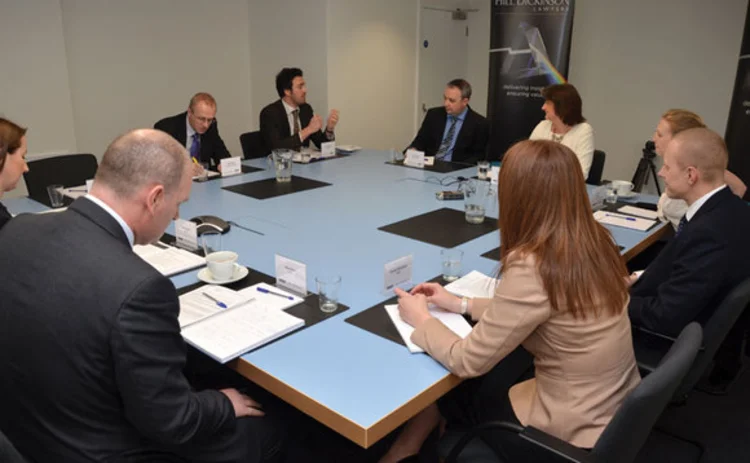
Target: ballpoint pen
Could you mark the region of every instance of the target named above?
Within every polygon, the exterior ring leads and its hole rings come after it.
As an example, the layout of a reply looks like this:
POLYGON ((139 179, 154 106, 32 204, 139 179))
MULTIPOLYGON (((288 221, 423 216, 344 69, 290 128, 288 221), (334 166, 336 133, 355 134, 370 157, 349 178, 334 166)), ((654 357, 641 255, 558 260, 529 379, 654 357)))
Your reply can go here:
POLYGON ((290 300, 294 300, 294 298, 290 296, 276 292, 267 289, 262 287, 258 287, 255 289, 260 292, 265 294, 269 294, 284 298, 290 300))
POLYGON ((209 294, 205 292, 203 292, 202 295, 213 301, 221 308, 226 309, 227 307, 227 305, 209 294))
POLYGON ((631 221, 636 221, 637 219, 633 217, 629 217, 617 215, 609 214, 604 214, 608 217, 620 218, 621 219, 631 221))

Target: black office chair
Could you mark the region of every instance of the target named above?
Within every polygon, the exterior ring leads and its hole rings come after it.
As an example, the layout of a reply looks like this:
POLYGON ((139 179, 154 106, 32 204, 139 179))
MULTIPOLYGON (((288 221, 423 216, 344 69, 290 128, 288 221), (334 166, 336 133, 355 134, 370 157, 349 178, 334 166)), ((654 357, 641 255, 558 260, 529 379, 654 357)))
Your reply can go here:
POLYGON ((85 184, 86 180, 93 179, 96 173, 98 165, 96 157, 92 154, 70 154, 50 157, 32 161, 28 163, 29 171, 23 174, 29 197, 45 204, 50 205, 47 191, 47 186, 59 184, 67 187, 71 187, 85 184))
POLYGON ((594 150, 593 158, 589 173, 586 182, 587 184, 596 185, 600 185, 602 180, 603 170, 606 158, 606 153, 600 150, 594 150))
MULTIPOLYGON (((675 391, 674 402, 683 402, 706 371, 718 349, 742 313, 750 302, 750 278, 738 285, 729 293, 703 327, 704 339, 704 344, 695 361, 679 388, 675 391)), ((655 369, 664 354, 676 340, 672 338, 640 327, 634 327, 634 348, 637 362, 642 375, 648 375, 655 369)))
POLYGON ((7 463, 28 463, 27 461, 13 445, 10 441, 5 434, 0 431, 0 462, 7 463))
POLYGON ((262 137, 260 131, 253 132, 248 132, 240 135, 240 141, 243 152, 243 157, 245 160, 250 159, 259 158, 267 156, 270 152, 266 148, 262 137))
POLYGON ((691 323, 682 332, 652 374, 645 378, 625 399, 591 450, 587 451, 556 438, 537 429, 506 422, 491 422, 476 427, 466 433, 448 432, 438 444, 438 453, 448 463, 495 463, 500 461, 491 448, 481 440, 490 431, 500 430, 517 435, 528 448, 524 461, 546 462, 619 463, 633 463, 644 445, 654 425, 692 364, 700 348, 702 340, 702 331, 699 323, 691 323))

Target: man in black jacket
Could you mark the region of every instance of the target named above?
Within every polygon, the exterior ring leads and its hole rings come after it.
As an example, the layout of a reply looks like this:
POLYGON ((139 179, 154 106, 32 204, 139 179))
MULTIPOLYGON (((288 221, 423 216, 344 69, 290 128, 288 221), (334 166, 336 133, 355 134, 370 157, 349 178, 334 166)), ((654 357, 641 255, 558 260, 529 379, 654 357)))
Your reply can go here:
POLYGON ((116 139, 105 152, 91 192, 60 214, 20 215, 0 230, 0 299, 3 309, 0 313, 0 411, 0 428, 20 451, 35 462, 92 461, 165 461, 174 456, 200 462, 249 462, 274 461, 280 455, 280 445, 257 403, 234 389, 193 391, 183 375, 186 351, 178 323, 179 303, 173 283, 132 252, 132 245, 157 241, 189 195, 191 187, 191 163, 184 148, 165 133, 147 129, 130 132, 116 139))
POLYGON ((470 84, 462 79, 454 79, 448 83, 444 92, 444 106, 431 108, 427 113, 417 135, 408 149, 412 148, 424 152, 429 156, 435 156, 437 160, 471 163, 487 159, 486 151, 489 135, 489 124, 485 118, 472 110, 469 105, 472 92, 470 84))
POLYGON ((313 112, 312 108, 306 101, 307 88, 301 68, 284 68, 276 75, 276 88, 280 99, 266 106, 260 113, 260 130, 265 148, 270 150, 281 149, 287 149, 299 151, 303 146, 308 147, 311 140, 319 149, 321 144, 335 139, 334 131, 339 119, 339 112, 335 109, 331 110, 323 132, 323 119, 313 112))
POLYGON ((214 169, 219 169, 221 159, 231 157, 219 133, 217 119, 216 121, 217 105, 215 100, 209 93, 197 93, 191 99, 187 111, 173 116, 162 119, 155 123, 154 128, 168 133, 187 149, 191 158, 195 159, 193 170, 193 175, 200 175, 201 169, 200 163, 207 163, 214 169))

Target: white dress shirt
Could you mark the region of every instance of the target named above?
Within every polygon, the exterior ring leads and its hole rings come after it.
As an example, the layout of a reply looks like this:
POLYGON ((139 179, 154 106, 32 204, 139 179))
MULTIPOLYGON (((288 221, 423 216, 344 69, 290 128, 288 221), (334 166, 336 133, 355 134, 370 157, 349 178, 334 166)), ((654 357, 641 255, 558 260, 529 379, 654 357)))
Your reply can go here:
POLYGON ((134 234, 132 230, 122 217, 109 206, 98 198, 89 193, 84 197, 96 204, 100 207, 116 220, 122 228, 128 240, 131 247, 134 245, 134 234))

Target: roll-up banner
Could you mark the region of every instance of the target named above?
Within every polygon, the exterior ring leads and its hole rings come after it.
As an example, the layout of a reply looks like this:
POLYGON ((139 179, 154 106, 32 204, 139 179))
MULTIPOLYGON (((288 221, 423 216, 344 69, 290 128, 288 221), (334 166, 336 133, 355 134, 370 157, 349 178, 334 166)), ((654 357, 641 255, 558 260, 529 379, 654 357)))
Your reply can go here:
POLYGON ((544 117, 541 107, 544 102, 540 90, 548 85, 566 82, 569 60, 574 8, 574 0, 491 0, 492 10, 491 24, 489 85, 487 114, 492 128, 489 146, 489 159, 499 159, 509 146, 519 140, 528 138, 535 125, 544 117))
POLYGON ((725 138, 729 153, 729 170, 741 178, 750 187, 750 5, 745 19, 745 25, 733 95, 730 108, 725 138))

